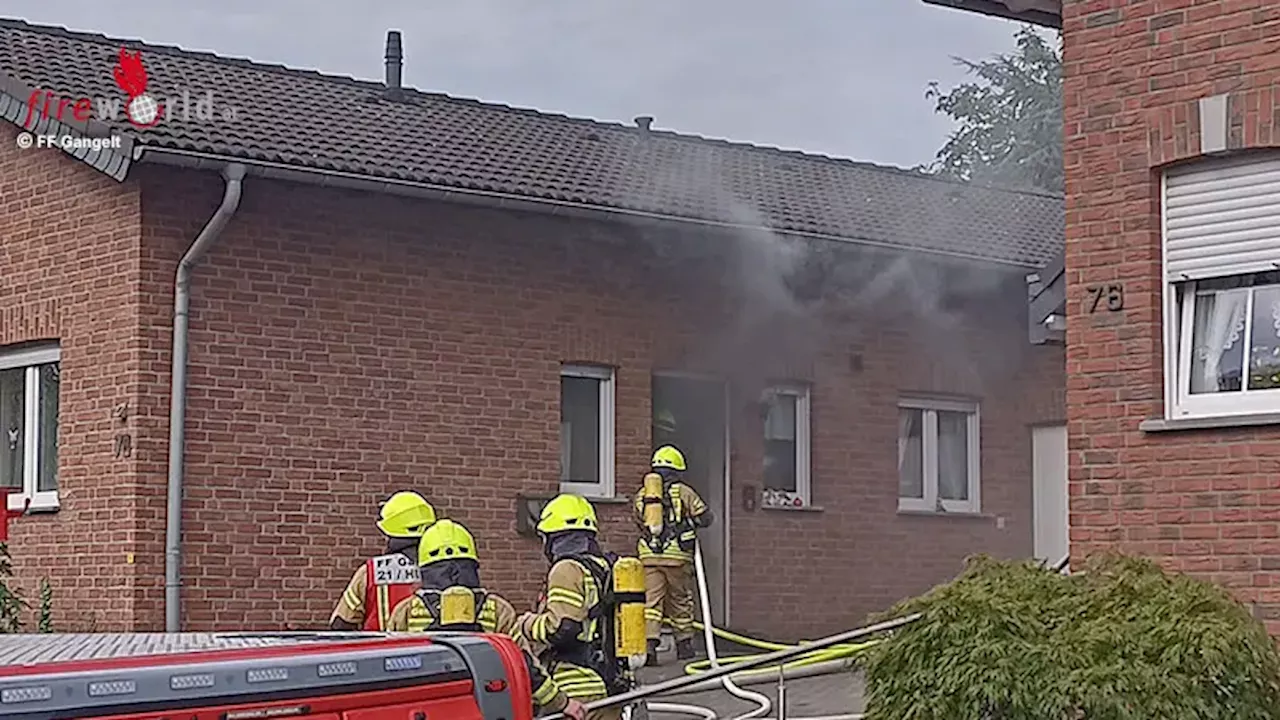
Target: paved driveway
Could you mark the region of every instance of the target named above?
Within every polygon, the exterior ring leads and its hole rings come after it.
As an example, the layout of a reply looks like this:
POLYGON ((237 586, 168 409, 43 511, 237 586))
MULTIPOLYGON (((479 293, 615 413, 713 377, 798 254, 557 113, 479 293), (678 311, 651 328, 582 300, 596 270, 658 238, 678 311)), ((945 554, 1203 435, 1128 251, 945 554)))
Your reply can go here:
MULTIPOLYGON (((863 712, 863 683, 859 672, 843 672, 838 674, 786 681, 786 716, 798 719, 804 716, 825 716, 863 712)), ((734 718, 754 708, 755 704, 735 698, 723 690, 690 694, 664 696, 653 701, 691 704, 707 707, 719 713, 721 718, 734 718)), ((641 669, 642 684, 651 684, 682 674, 683 663, 678 664, 670 658, 665 666, 641 669)), ((776 702, 777 682, 746 686, 748 690, 758 691, 776 702)), ((659 720, 678 717, 674 715, 653 713, 653 717, 659 720)), ((776 706, 765 717, 777 718, 776 706)))

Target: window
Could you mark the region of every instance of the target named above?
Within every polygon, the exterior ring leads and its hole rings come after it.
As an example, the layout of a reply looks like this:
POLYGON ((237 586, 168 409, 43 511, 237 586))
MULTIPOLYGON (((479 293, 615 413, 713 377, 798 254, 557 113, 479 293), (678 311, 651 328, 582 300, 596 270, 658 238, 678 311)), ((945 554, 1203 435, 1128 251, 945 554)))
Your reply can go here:
POLYGON ((0 352, 0 486, 9 489, 9 510, 21 510, 29 501, 31 509, 57 509, 58 461, 59 351, 55 346, 8 352, 0 352))
POLYGON ((1166 416, 1170 418, 1208 417, 1280 412, 1280 273, 1276 270, 1280 254, 1280 159, 1252 156, 1221 162, 1204 162, 1166 174, 1163 184, 1163 256, 1165 279, 1166 416))
POLYGON ((976 513, 980 511, 979 415, 977 406, 973 403, 945 400, 905 399, 899 402, 899 510, 976 513))
POLYGON ((614 497, 614 371, 609 368, 586 366, 563 366, 561 372, 561 424, 560 439, 561 461, 561 490, 591 497, 614 497))
POLYGON ((810 400, 808 388, 800 387, 774 387, 764 394, 764 505, 769 506, 808 506, 811 502, 810 467, 810 400))

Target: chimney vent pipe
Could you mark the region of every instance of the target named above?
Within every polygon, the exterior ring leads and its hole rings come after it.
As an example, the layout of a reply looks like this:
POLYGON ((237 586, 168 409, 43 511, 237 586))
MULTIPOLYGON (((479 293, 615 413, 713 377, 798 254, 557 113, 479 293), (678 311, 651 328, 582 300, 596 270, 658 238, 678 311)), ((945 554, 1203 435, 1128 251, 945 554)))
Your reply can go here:
POLYGON ((400 89, 402 84, 403 53, 401 32, 394 30, 387 31, 385 55, 385 84, 388 90, 396 91, 400 89))

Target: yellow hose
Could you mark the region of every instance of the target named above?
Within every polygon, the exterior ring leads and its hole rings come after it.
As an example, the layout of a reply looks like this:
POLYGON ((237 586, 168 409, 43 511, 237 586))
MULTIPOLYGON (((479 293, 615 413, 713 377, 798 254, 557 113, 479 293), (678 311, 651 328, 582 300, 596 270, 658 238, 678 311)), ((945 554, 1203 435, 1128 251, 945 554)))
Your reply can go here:
MULTIPOLYGON (((877 644, 879 640, 869 642, 838 645, 815 651, 783 665, 782 669, 793 669, 831 661, 849 659, 877 644)), ((730 665, 751 660, 769 652, 803 646, 804 641, 795 646, 761 640, 713 627, 713 632, 716 637, 742 645, 766 651, 767 652, 751 655, 737 655, 720 658, 720 665, 730 665)), ((700 660, 686 663, 684 670, 687 675, 695 675, 710 669, 710 660, 700 660)), ((763 673, 767 670, 776 670, 778 665, 755 669, 751 672, 763 673)), ((699 630, 703 630, 703 624, 695 622, 694 627, 699 630)), ((664 624, 671 625, 670 621, 664 618, 664 624)))

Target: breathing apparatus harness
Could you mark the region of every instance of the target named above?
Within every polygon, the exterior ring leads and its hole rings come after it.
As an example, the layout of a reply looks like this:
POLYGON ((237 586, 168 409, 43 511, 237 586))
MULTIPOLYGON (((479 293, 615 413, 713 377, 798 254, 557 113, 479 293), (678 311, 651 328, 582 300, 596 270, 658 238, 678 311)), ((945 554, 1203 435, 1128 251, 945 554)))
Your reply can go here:
POLYGON ((426 607, 427 612, 432 619, 431 628, 444 630, 464 632, 482 632, 483 628, 480 620, 488 599, 488 593, 482 588, 473 588, 457 585, 441 590, 421 588, 415 593, 426 607))
POLYGON ((556 555, 552 561, 570 560, 578 564, 590 575, 598 590, 598 600, 588 611, 587 622, 595 624, 596 630, 588 642, 575 641, 568 646, 549 649, 550 660, 557 660, 593 670, 601 676, 609 695, 621 694, 635 687, 631 658, 642 657, 645 651, 644 621, 643 617, 645 602, 643 567, 637 558, 620 556, 614 553, 593 548, 588 550, 556 555))
POLYGON ((673 497, 673 486, 680 480, 677 472, 665 468, 655 468, 645 478, 645 487, 642 499, 645 511, 652 505, 660 505, 662 509, 661 529, 655 533, 649 523, 644 526, 645 542, 654 554, 660 554, 674 537, 680 549, 685 552, 692 552, 696 539, 696 529, 692 518, 686 516, 683 503, 673 497), (651 488, 652 480, 655 476, 661 479, 661 489, 651 488), (657 496, 653 493, 657 489, 657 496))

